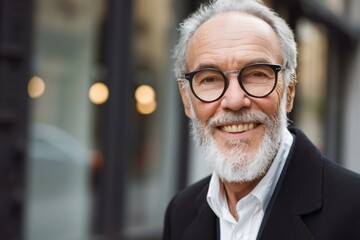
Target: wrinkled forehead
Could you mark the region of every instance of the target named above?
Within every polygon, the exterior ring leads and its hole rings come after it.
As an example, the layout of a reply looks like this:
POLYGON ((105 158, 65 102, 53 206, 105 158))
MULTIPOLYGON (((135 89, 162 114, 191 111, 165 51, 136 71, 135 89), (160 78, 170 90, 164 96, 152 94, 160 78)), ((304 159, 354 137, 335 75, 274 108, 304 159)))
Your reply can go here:
POLYGON ((216 53, 220 55, 232 55, 236 53, 258 54, 273 55, 277 60, 281 61, 281 50, 278 37, 270 25, 261 19, 252 15, 235 12, 227 12, 215 16, 204 23, 196 30, 190 42, 187 52, 187 57, 188 67, 200 56, 207 56, 206 53, 216 53))

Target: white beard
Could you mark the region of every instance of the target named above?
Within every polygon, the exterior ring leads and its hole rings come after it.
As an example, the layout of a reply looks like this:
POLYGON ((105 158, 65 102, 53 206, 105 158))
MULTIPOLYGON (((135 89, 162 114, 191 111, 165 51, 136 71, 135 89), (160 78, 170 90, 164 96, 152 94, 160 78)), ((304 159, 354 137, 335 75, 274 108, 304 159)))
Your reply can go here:
MULTIPOLYGON (((260 111, 250 111, 248 110, 236 112, 228 112, 222 115, 210 118, 206 127, 202 125, 195 117, 191 119, 191 129, 192 135, 202 155, 211 168, 223 181, 230 182, 247 182, 255 180, 265 175, 277 153, 282 139, 282 133, 287 126, 286 107, 286 94, 284 94, 278 110, 273 116, 269 116, 260 111), (236 123, 243 122, 259 122, 263 124, 265 131, 263 138, 258 149, 254 149, 250 141, 236 140, 223 142, 226 150, 221 150, 212 135, 213 128, 219 122, 232 122, 236 123)), ((192 116, 195 116, 194 111, 192 116)))

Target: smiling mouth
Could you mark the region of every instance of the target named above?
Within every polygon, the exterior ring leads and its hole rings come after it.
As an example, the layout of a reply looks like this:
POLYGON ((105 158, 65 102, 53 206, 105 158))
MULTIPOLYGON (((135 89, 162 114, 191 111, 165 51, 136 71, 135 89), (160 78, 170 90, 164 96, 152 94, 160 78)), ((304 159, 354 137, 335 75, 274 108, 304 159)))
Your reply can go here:
POLYGON ((239 133, 244 132, 255 128, 260 124, 258 123, 244 123, 242 124, 238 124, 226 125, 219 127, 220 130, 229 133, 239 133))

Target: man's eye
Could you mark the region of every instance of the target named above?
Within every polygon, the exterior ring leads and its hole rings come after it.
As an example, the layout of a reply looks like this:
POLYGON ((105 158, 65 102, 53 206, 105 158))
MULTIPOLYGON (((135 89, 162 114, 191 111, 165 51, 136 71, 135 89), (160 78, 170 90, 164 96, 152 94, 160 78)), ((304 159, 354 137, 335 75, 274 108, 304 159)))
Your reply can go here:
POLYGON ((207 77, 202 80, 202 84, 209 84, 213 83, 217 81, 217 78, 215 77, 207 77))
POLYGON ((251 76, 256 77, 268 77, 268 75, 266 73, 258 71, 259 72, 253 72, 251 75, 251 76))

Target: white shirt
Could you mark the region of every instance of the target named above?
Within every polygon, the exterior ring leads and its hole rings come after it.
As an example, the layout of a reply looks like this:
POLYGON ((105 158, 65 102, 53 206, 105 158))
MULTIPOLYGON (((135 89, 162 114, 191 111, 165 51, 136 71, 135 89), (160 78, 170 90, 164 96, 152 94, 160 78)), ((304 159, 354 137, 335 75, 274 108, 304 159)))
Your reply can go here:
POLYGON ((220 240, 235 240, 239 239, 250 240, 255 240, 256 238, 267 207, 283 168, 293 142, 293 138, 290 132, 285 128, 279 150, 267 173, 250 193, 244 197, 236 204, 236 208, 239 220, 237 221, 232 215, 229 210, 223 184, 215 172, 212 175, 209 186, 207 197, 208 204, 219 219, 220 227, 220 240))

